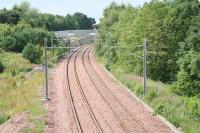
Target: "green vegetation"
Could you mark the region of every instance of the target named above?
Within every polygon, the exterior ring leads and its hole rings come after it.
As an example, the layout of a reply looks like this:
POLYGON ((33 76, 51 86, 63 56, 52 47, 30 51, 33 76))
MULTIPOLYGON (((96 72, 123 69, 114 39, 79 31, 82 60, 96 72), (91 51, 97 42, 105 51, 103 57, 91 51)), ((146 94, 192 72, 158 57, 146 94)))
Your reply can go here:
POLYGON ((6 52, 1 51, 0 56, 0 60, 2 63, 4 67, 4 72, 0 74, 0 82, 1 86, 0 91, 0 124, 2 124, 11 117, 16 114, 22 112, 28 112, 29 114, 28 116, 30 120, 30 122, 34 124, 35 126, 34 130, 42 130, 44 126, 44 122, 42 119, 45 113, 45 111, 42 105, 41 99, 42 97, 41 91, 43 84, 44 81, 43 74, 40 72, 30 75, 26 74, 34 67, 28 60, 22 58, 22 56, 23 55, 14 53, 6 52), (38 111, 37 113, 36 111, 36 107, 38 111), (38 123, 38 120, 40 124, 36 124, 38 123))
POLYGON ((117 64, 123 67, 126 72, 132 72, 139 75, 142 75, 142 60, 129 53, 134 53, 139 56, 142 56, 142 47, 137 47, 143 44, 145 38, 148 38, 148 51, 147 76, 151 79, 168 83, 176 82, 174 89, 177 94, 189 96, 193 96, 200 93, 200 81, 199 72, 200 68, 199 61, 199 55, 200 49, 199 45, 200 41, 200 24, 199 20, 200 16, 200 2, 197 0, 188 0, 184 1, 180 0, 170 1, 165 1, 163 2, 154 0, 149 3, 145 3, 144 6, 138 8, 124 5, 117 5, 116 3, 112 3, 108 8, 104 10, 104 16, 101 20, 99 27, 99 32, 96 44, 96 52, 101 57, 107 55, 107 51, 102 51, 109 46, 120 46, 121 48, 117 49, 115 48, 111 49, 111 60, 112 64, 117 64))
POLYGON ((31 7, 30 3, 26 2, 22 2, 21 4, 13 6, 14 7, 10 10, 5 9, 5 8, 0 10, 0 23, 9 24, 18 24, 22 23, 29 24, 33 27, 44 27, 48 29, 50 31, 62 30, 77 29, 91 29, 93 28, 93 24, 95 24, 95 19, 90 17, 87 17, 85 14, 77 12, 72 15, 69 15, 69 14, 65 16, 54 15, 45 13, 41 13, 36 9, 31 7))
POLYGON ((42 51, 38 48, 36 48, 36 46, 32 44, 28 43, 30 44, 27 44, 24 48, 22 52, 23 56, 23 58, 30 60, 31 63, 39 63, 42 55, 42 51))
POLYGON ((2 63, 0 61, 0 72, 1 74, 4 70, 4 67, 2 63))
MULTIPOLYGON (((31 7, 28 2, 22 2, 21 4, 13 6, 13 8, 9 10, 5 9, 0 9, 0 124, 2 124, 12 117, 16 114, 23 112, 28 112, 28 122, 34 127, 27 127, 23 132, 43 132, 45 124, 44 116, 46 112, 43 107, 43 103, 41 101, 42 98, 41 93, 44 80, 42 72, 38 72, 29 74, 35 65, 30 63, 43 64, 44 37, 48 39, 48 46, 50 46, 50 40, 56 38, 52 32, 52 31, 57 30, 80 29, 91 29, 96 20, 87 16, 81 13, 77 13, 70 15, 63 16, 41 13, 36 9, 31 7)), ((62 54, 70 49, 54 49, 55 56, 62 54)), ((62 44, 56 40, 54 40, 54 46, 66 46, 67 42, 62 44)), ((48 59, 51 56, 50 51, 48 51, 48 59)))
MULTIPOLYGON (((93 24, 95 24, 95 19, 88 17, 87 16, 83 14, 78 12, 71 15, 62 16, 43 13, 41 13, 36 9, 32 7, 31 7, 30 3, 26 2, 22 2, 22 3, 18 5, 14 5, 12 9, 9 10, 5 9, 1 9, 0 12, 0 48, 6 51, 18 52, 21 53, 24 48, 24 52, 23 57, 30 60, 32 64, 33 63, 41 64, 42 59, 39 57, 43 56, 41 54, 41 47, 45 46, 43 45, 44 38, 48 38, 48 46, 50 46, 50 42, 51 38, 55 38, 54 34, 51 32, 57 30, 81 29, 91 29, 93 28, 93 24), (32 44, 31 49, 28 44, 32 44), (33 53, 30 51, 33 50, 33 53), (34 59, 39 58, 36 60, 34 59)), ((54 43, 58 45, 58 42, 54 42, 54 43)), ((62 53, 62 51, 59 52, 62 53)))
POLYGON ((199 99, 200 91, 200 29, 200 2, 197 0, 167 0, 163 1, 153 0, 151 2, 147 3, 140 7, 133 7, 130 5, 120 5, 113 3, 107 8, 104 11, 103 17, 100 22, 96 43, 96 53, 99 59, 108 58, 108 47, 111 47, 110 53, 111 59, 111 66, 108 66, 107 61, 104 60, 105 65, 111 72, 137 95, 150 105, 155 110, 155 114, 161 114, 164 116, 177 127, 181 127, 183 131, 192 133, 200 131, 200 123, 199 119, 200 107, 199 99), (150 80, 148 82, 148 87, 149 91, 147 96, 143 96, 143 87, 142 80, 139 76, 143 74, 143 64, 141 59, 136 57, 135 55, 143 56, 143 49, 142 45, 146 37, 148 40, 147 75, 150 80))
POLYGON ((40 28, 33 28, 29 25, 25 24, 11 25, 4 24, 0 24, 0 46, 3 50, 7 51, 22 52, 23 48, 29 43, 31 43, 35 45, 43 46, 43 38, 45 37, 49 39, 52 35, 51 33, 44 29, 40 28))
POLYGON ((29 62, 28 60, 24 59, 20 53, 16 53, 8 52, 1 51, 0 54, 0 61, 4 67, 4 70, 2 74, 1 72, 1 77, 5 75, 5 76, 9 75, 7 76, 13 76, 27 73, 27 72, 31 71, 34 65, 29 62))

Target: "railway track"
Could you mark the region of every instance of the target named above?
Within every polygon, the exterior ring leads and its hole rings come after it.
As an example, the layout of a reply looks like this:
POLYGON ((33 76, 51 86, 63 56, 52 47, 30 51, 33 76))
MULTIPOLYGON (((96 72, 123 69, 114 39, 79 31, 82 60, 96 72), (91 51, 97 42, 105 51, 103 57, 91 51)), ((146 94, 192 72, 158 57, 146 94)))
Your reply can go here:
MULTIPOLYGON (((120 117, 109 102, 97 86, 93 78, 92 77, 92 76, 89 72, 87 67, 86 66, 85 60, 84 58, 87 52, 86 60, 87 58, 88 62, 90 65, 92 69, 92 70, 94 73, 93 75, 98 75, 92 65, 91 62, 89 55, 89 54, 91 51, 93 47, 91 47, 85 51, 83 57, 82 56, 83 65, 87 73, 90 78, 90 79, 98 92, 101 96, 102 98, 106 103, 112 111, 116 118, 120 123, 125 132, 132 132, 127 128, 126 124, 127 123, 120 118, 120 117)), ((113 93, 100 77, 99 76, 99 80, 110 94, 111 94, 115 101, 117 101, 119 105, 120 105, 122 110, 126 110, 124 111, 126 112, 128 116, 130 116, 135 123, 137 123, 140 128, 143 129, 143 132, 148 132, 147 129, 144 128, 142 124, 143 123, 141 123, 135 119, 135 116, 127 110, 125 106, 120 102, 122 101, 119 101, 113 93)))
POLYGON ((68 87, 67 85, 68 92, 69 100, 71 104, 73 115, 76 123, 76 127, 78 132, 81 133, 83 132, 80 122, 77 111, 76 110, 73 98, 71 91, 70 83, 69 78, 69 63, 73 55, 80 49, 82 49, 80 48, 76 50, 69 56, 69 57, 67 61, 67 68, 66 66, 67 71, 66 69, 67 75, 67 83, 68 87))
MULTIPOLYGON (((113 107, 112 109, 110 104, 105 98, 99 90, 93 80, 87 69, 85 65, 84 57, 87 51, 84 51, 84 53, 82 57, 83 65, 87 73, 95 88, 98 92, 104 101, 112 111, 115 117, 119 122, 124 131, 127 133, 129 132, 127 129, 127 127, 125 125, 118 116, 113 109, 113 107)), ((92 48, 91 46, 90 48, 92 48)))
MULTIPOLYGON (((98 123, 97 119, 94 114, 94 112, 93 112, 91 107, 84 93, 82 86, 81 86, 77 71, 76 61, 78 56, 79 52, 78 52, 75 57, 74 66, 75 70, 74 68, 74 72, 76 76, 76 80, 78 84, 80 92, 81 92, 83 99, 84 97, 84 101, 85 101, 90 114, 94 122, 96 127, 98 128, 100 133, 104 132, 103 131, 101 128, 100 124, 98 123)), ((84 52, 88 50, 90 47, 89 47, 87 48, 86 48, 84 52)))
POLYGON ((129 97, 126 92, 107 75, 104 70, 99 67, 96 63, 92 53, 93 46, 86 45, 81 47, 74 50, 68 57, 67 61, 63 60, 57 67, 51 83, 52 85, 51 91, 56 94, 51 93, 54 98, 50 104, 50 108, 54 110, 50 113, 53 127, 49 127, 49 131, 56 132, 67 132, 84 133, 82 132, 91 133, 100 133, 104 132, 119 133, 143 133, 147 132, 152 133, 171 133, 170 129, 163 123, 157 118, 151 115, 151 113, 147 111, 145 107, 139 103, 138 103, 129 97), (65 76, 61 75, 65 74, 65 76))
POLYGON ((96 94, 99 94, 101 100, 102 98, 102 100, 113 115, 113 119, 114 117, 117 123, 118 122, 121 127, 122 131, 127 133, 132 132, 138 132, 147 133, 148 131, 141 122, 137 120, 134 114, 123 103, 119 100, 111 89, 99 75, 98 77, 98 73, 96 70, 95 66, 92 64, 90 55, 93 48, 93 46, 89 46, 87 45, 81 47, 77 49, 70 55, 68 60, 66 70, 67 68, 67 81, 68 95, 73 113, 73 118, 75 121, 77 132, 81 133, 87 131, 87 129, 82 127, 84 127, 83 119, 81 119, 80 109, 77 100, 77 95, 74 93, 80 93, 79 98, 83 99, 79 102, 85 105, 84 111, 89 113, 85 117, 89 116, 91 120, 89 125, 93 125, 94 126, 90 126, 97 132, 102 133, 104 132, 104 128, 100 127, 103 126, 99 122, 100 117, 96 117, 93 109, 89 102, 91 99, 89 98, 88 91, 86 94, 87 89, 82 81, 84 77, 80 75, 79 76, 79 72, 84 71, 87 76, 87 81, 91 82, 92 85, 96 91, 96 94), (73 86, 73 84, 71 83, 77 84, 77 87, 75 92, 73 86), (78 72, 77 68, 78 67, 82 66, 80 67, 78 72), (70 76, 73 77, 70 81, 70 76), (69 67, 71 67, 71 71, 70 71, 69 67), (71 73, 72 75, 68 74, 71 73))
MULTIPOLYGON (((95 125, 98 130, 99 133, 103 133, 103 131, 96 117, 95 116, 94 112, 93 112, 91 107, 86 96, 80 83, 79 77, 78 76, 76 63, 78 56, 80 52, 80 49, 85 48, 84 46, 78 49, 73 53, 70 55, 67 65, 67 78, 68 90, 69 94, 68 92, 70 98, 70 102, 72 106, 73 114, 75 121, 76 119, 76 124, 78 132, 82 133, 83 131, 83 129, 80 122, 80 119, 77 112, 74 101, 73 95, 71 89, 71 87, 69 79, 69 63, 72 57, 74 56, 75 60, 74 58, 73 64, 74 68, 74 72, 77 84, 78 84, 78 88, 81 94, 82 98, 83 98, 86 105, 89 113, 95 125)), ((88 47, 84 50, 86 51, 91 47, 88 47)))

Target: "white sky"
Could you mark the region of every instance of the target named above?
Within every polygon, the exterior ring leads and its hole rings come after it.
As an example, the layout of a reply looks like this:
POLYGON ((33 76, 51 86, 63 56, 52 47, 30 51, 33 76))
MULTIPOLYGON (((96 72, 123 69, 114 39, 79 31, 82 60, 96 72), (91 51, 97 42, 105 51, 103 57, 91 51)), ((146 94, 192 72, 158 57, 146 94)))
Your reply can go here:
MULTIPOLYGON (((150 0, 26 0, 30 2, 32 6, 38 9, 42 12, 56 14, 61 15, 72 14, 75 12, 81 12, 87 15, 87 16, 95 18, 97 22, 99 22, 99 18, 101 18, 103 13, 103 9, 105 9, 110 3, 114 1, 118 3, 123 3, 128 4, 128 3, 134 6, 138 6, 141 5, 150 0)), ((18 5, 21 1, 25 1, 23 0, 0 0, 0 8, 7 7, 5 8, 10 8, 15 4, 17 3, 18 5)))

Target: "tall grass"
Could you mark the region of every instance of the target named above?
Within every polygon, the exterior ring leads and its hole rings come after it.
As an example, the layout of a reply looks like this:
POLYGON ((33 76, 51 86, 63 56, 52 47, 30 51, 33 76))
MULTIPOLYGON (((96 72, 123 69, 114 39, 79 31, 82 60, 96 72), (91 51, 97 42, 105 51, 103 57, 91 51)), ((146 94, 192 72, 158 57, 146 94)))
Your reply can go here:
POLYGON ((34 73, 34 74, 30 76, 26 76, 27 72, 28 72, 32 69, 34 65, 29 63, 29 61, 22 58, 21 54, 11 53, 5 52, 1 52, 0 55, 0 59, 2 63, 5 67, 4 71, 0 75, 0 124, 2 124, 11 117, 21 112, 28 112, 28 120, 35 125, 33 129, 25 129, 28 131, 33 130, 37 132, 39 131, 43 131, 44 126, 44 122, 41 116, 45 115, 45 111, 42 105, 41 99, 42 99, 41 93, 43 84, 44 82, 43 74, 42 72, 34 73))
POLYGON ((22 73, 26 73, 30 71, 34 66, 33 64, 29 64, 31 63, 27 60, 23 58, 22 59, 22 55, 18 53, 6 52, 0 50, 0 60, 2 64, 3 64, 5 68, 4 67, 4 71, 0 76, 2 77, 4 75, 10 75, 14 76, 19 74, 22 73))

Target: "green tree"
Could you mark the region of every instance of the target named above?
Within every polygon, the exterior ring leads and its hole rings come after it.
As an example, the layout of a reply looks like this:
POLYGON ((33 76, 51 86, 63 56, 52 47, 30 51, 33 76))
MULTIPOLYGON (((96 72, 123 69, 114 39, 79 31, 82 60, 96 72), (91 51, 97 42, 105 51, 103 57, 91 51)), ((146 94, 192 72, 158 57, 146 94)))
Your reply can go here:
POLYGON ((184 41, 185 37, 186 38, 189 28, 192 23, 192 19, 200 13, 200 2, 197 0, 174 0, 170 5, 170 12, 168 19, 168 28, 171 35, 171 37, 172 41, 170 41, 176 45, 180 42, 184 41))
POLYGON ((80 30, 81 29, 92 29, 93 27, 92 28, 93 24, 97 23, 94 21, 96 20, 92 18, 88 18, 85 14, 78 12, 76 12, 76 14, 75 12, 73 16, 78 23, 79 25, 78 24, 80 30))
POLYGON ((180 70, 178 74, 178 80, 176 84, 176 88, 174 90, 176 93, 180 95, 193 96, 200 94, 200 54, 196 52, 192 51, 190 51, 180 59, 179 60, 178 62, 180 67, 180 70))
POLYGON ((180 70, 178 74, 178 79, 176 85, 176 86, 174 89, 175 92, 181 95, 192 96, 200 94, 200 51, 200 23, 199 21, 200 15, 193 18, 193 19, 187 34, 188 34, 187 38, 182 42, 180 44, 181 49, 180 50, 180 54, 181 56, 178 62, 180 70))
POLYGON ((2 49, 4 49, 6 51, 17 51, 16 44, 16 42, 17 40, 11 36, 6 36, 3 40, 2 38, 1 45, 2 49))
POLYGON ((10 24, 17 24, 20 19, 21 16, 20 16, 19 12, 11 10, 8 10, 4 8, 3 10, 0 10, 0 23, 4 23, 5 25, 5 23, 10 24))
MULTIPOLYGON (((141 48, 136 47, 143 44, 145 38, 149 39, 148 40, 148 67, 147 71, 148 77, 154 80, 159 80, 165 82, 172 82, 177 80, 177 74, 179 70, 179 64, 176 63, 179 58, 181 58, 184 53, 180 52, 183 48, 186 49, 191 49, 183 40, 188 36, 192 36, 194 42, 199 37, 194 37, 190 32, 196 32, 198 28, 194 26, 195 17, 198 21, 200 19, 196 17, 200 12, 199 11, 200 8, 198 0, 186 0, 163 1, 153 0, 150 2, 145 4, 141 7, 135 8, 129 5, 120 5, 113 3, 107 8, 104 11, 103 17, 100 22, 99 27, 96 45, 96 51, 100 57, 108 53, 104 51, 104 50, 109 41, 109 45, 127 47, 120 50, 115 50, 111 51, 112 59, 113 63, 119 64, 119 66, 122 66, 123 70, 128 72, 132 71, 139 75, 142 74, 142 61, 129 53, 134 53, 137 55, 142 56, 143 52, 141 48), (179 42, 184 42, 184 45, 183 45, 179 42)), ((193 48, 193 49, 197 49, 198 43, 192 43, 197 46, 193 48)))
POLYGON ((39 63, 40 61, 41 55, 41 51, 39 49, 38 50, 36 46, 30 43, 26 45, 26 48, 25 46, 22 52, 23 58, 27 59, 32 63, 39 63))

